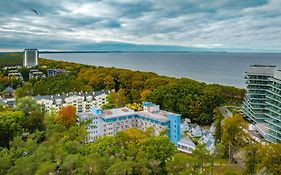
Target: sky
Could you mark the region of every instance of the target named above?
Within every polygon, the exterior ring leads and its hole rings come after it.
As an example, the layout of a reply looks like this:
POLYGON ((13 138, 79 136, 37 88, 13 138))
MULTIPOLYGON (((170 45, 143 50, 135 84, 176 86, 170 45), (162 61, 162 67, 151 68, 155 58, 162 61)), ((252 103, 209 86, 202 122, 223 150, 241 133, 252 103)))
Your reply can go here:
POLYGON ((198 50, 211 51, 276 52, 281 52, 281 0, 95 0, 0 0, 0 51, 20 50, 26 48, 37 48, 41 50, 129 50, 198 51, 198 50), (30 9, 34 9, 39 13, 37 15, 30 9))

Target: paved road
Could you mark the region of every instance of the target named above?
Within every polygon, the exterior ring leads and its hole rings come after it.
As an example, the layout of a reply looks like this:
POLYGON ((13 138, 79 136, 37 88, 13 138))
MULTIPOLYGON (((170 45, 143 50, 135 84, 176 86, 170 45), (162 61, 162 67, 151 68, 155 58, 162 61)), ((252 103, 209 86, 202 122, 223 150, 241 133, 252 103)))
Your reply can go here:
POLYGON ((231 117, 234 115, 224 106, 220 107, 219 109, 221 113, 225 118, 231 117))

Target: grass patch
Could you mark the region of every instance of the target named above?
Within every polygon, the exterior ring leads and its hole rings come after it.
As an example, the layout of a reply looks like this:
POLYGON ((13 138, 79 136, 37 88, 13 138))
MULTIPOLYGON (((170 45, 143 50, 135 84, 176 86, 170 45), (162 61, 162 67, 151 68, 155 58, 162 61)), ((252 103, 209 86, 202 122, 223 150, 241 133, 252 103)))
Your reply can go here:
POLYGON ((222 164, 224 165, 215 165, 214 168, 214 174, 223 175, 227 174, 228 175, 242 175, 243 173, 243 169, 242 169, 236 165, 222 164))

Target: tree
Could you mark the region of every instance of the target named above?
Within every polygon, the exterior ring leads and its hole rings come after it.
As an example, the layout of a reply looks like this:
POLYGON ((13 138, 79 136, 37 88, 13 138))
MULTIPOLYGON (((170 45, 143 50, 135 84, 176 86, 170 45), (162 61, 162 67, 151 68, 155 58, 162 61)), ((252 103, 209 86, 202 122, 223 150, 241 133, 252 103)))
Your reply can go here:
POLYGON ((36 110, 30 112, 28 117, 25 121, 23 125, 24 128, 31 132, 33 132, 38 129, 40 131, 44 130, 45 128, 44 119, 44 115, 45 115, 43 110, 40 108, 36 110))
POLYGON ((259 163, 258 152, 258 148, 256 144, 254 144, 247 146, 245 149, 245 155, 246 159, 245 168, 245 173, 248 174, 255 175, 257 171, 257 164, 259 163))
POLYGON ((108 95, 107 100, 108 103, 102 107, 105 109, 109 109, 111 107, 124 107, 128 102, 128 100, 125 94, 125 90, 123 89, 118 89, 120 90, 116 93, 117 92, 112 92, 108 95))
POLYGON ((6 174, 8 169, 13 165, 13 151, 11 150, 6 149, 8 148, 4 148, 2 149, 0 148, 0 174, 2 175, 6 174))
POLYGON ((172 156, 176 151, 176 146, 172 143, 170 142, 169 138, 165 137, 150 137, 144 145, 144 151, 148 160, 157 161, 159 161, 160 165, 161 169, 162 168, 161 172, 165 171, 165 167, 167 160, 171 158, 172 156))
POLYGON ((249 136, 245 133, 244 129, 247 127, 247 123, 246 122, 241 115, 237 113, 232 117, 227 118, 223 120, 222 127, 222 139, 221 137, 222 143, 228 150, 229 161, 232 161, 233 159, 233 154, 240 148, 248 144, 249 142, 249 136))
POLYGON ((50 161, 46 161, 46 162, 41 163, 37 170, 35 174, 38 175, 53 174, 55 174, 56 169, 56 165, 55 163, 50 161))
POLYGON ((160 171, 161 166, 161 162, 158 160, 150 160, 149 163, 150 168, 151 168, 154 175, 158 174, 160 171))
POLYGON ((148 96, 151 94, 151 90, 147 89, 146 89, 142 91, 140 95, 141 97, 141 99, 140 99, 142 102, 146 101, 148 96))
POLYGON ((10 141, 16 136, 20 135, 22 132, 22 127, 24 119, 24 116, 22 112, 18 111, 14 112, 10 111, 3 111, 5 112, 0 112, 0 147, 8 147, 9 145, 9 141, 10 141))
POLYGON ((15 95, 17 99, 22 98, 26 96, 31 95, 32 91, 32 84, 28 83, 26 83, 21 87, 17 88, 15 92, 15 95))
POLYGON ((220 166, 221 165, 221 161, 220 160, 224 158, 225 158, 225 146, 221 143, 216 143, 215 149, 213 154, 212 157, 213 155, 213 160, 216 160, 220 162, 220 166))
POLYGON ((59 111, 58 115, 54 119, 56 123, 60 124, 68 128, 71 126, 75 125, 77 120, 76 111, 76 107, 72 105, 67 106, 63 107, 59 110, 59 111))
MULTIPOLYGON (((258 155, 257 159, 255 156, 255 159, 260 160, 258 165, 259 173, 262 174, 267 174, 280 175, 281 173, 281 144, 277 144, 271 143, 270 144, 264 145, 259 145, 258 150, 258 155)), ((253 160, 253 155, 251 157, 253 160)))
POLYGON ((28 130, 26 131, 33 132, 37 129, 41 131, 42 129, 43 131, 45 127, 44 122, 44 118, 45 114, 44 110, 35 100, 28 96, 23 98, 18 99, 16 109, 17 110, 24 112, 25 116, 25 120, 22 127, 28 130))
POLYGON ((16 110, 23 111, 26 116, 28 116, 32 110, 33 111, 40 109, 41 106, 38 104, 37 103, 35 100, 28 96, 21 98, 17 100, 16 109, 16 110))
POLYGON ((219 108, 215 108, 213 112, 214 120, 214 125, 215 129, 214 136, 216 141, 219 142, 221 141, 222 129, 222 121, 224 118, 220 112, 219 108))
POLYGON ((134 164, 135 164, 134 162, 130 160, 124 161, 117 160, 110 168, 106 170, 106 174, 115 175, 119 175, 132 174, 134 164))
POLYGON ((191 173, 193 166, 192 162, 192 157, 189 156, 185 154, 181 153, 177 153, 170 159, 169 159, 166 165, 166 169, 168 173, 168 174, 179 175, 184 173, 187 174, 191 174, 191 173))
POLYGON ((0 112, 5 111, 5 110, 4 106, 0 104, 0 112))
POLYGON ((211 157, 210 153, 206 148, 204 144, 198 144, 193 151, 194 152, 192 152, 195 164, 195 167, 201 170, 201 173, 205 172, 204 171, 204 163, 205 165, 209 161, 211 157))

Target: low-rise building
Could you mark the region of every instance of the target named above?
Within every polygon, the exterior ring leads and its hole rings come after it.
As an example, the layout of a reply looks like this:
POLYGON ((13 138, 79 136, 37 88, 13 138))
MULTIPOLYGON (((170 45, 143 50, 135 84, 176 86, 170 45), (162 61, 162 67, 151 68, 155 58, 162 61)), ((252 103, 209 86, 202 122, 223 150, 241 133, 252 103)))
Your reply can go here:
POLYGON ((177 146, 179 151, 180 151, 190 154, 192 153, 196 146, 192 140, 188 137, 185 137, 179 140, 181 141, 178 142, 178 146, 177 146))
POLYGON ((214 139, 214 138, 211 132, 207 130, 203 132, 202 136, 202 140, 205 144, 209 139, 214 139))
POLYGON ((184 119, 183 123, 181 123, 181 134, 184 134, 184 132, 188 132, 190 129, 188 122, 189 120, 188 119, 184 119))
POLYGON ((22 80, 23 80, 23 77, 21 73, 17 70, 9 70, 8 73, 8 77, 17 79, 22 80))
POLYGON ((199 125, 195 123, 196 124, 192 124, 191 127, 191 133, 193 137, 201 137, 202 135, 202 131, 199 125))
POLYGON ((17 70, 21 68, 23 66, 7 66, 2 68, 4 69, 2 70, 17 70))
POLYGON ((50 110, 58 111, 61 107, 69 105, 73 105, 77 108, 77 113, 88 112, 90 112, 91 108, 94 107, 101 107, 107 102, 106 98, 109 93, 109 91, 96 91, 94 92, 89 92, 91 93, 85 92, 77 92, 69 93, 61 95, 60 94, 54 95, 39 96, 35 96, 33 97, 37 102, 39 104, 43 105, 46 111, 52 111, 50 110))
POLYGON ((50 76, 55 76, 59 74, 62 74, 68 72, 64 69, 49 69, 47 70, 47 74, 48 78, 50 76))
POLYGON ((204 131, 200 140, 201 145, 202 144, 205 144, 206 145, 206 149, 210 151, 210 152, 212 155, 215 149, 215 140, 213 135, 211 131, 207 130, 205 131, 204 131))
POLYGON ((145 130, 150 127, 154 127, 155 135, 159 135, 163 131, 167 129, 169 130, 168 134, 171 141, 177 145, 177 144, 180 139, 180 114, 177 114, 161 110, 160 110, 159 106, 149 102, 143 102, 144 107, 143 111, 134 111, 126 107, 121 108, 117 108, 103 111, 103 110, 97 108, 93 108, 92 112, 84 113, 79 113, 80 120, 90 120, 92 121, 88 128, 91 137, 90 140, 95 140, 97 137, 109 135, 110 136, 116 135, 117 132, 122 131, 129 128, 138 128, 142 130, 145 130))
POLYGON ((9 86, 10 87, 5 88, 2 93, 2 97, 5 98, 13 98, 14 97, 15 89, 9 86))
POLYGON ((1 100, 5 103, 6 106, 10 108, 14 108, 16 103, 16 102, 15 98, 6 98, 1 100))
POLYGON ((31 71, 30 69, 29 78, 29 79, 33 78, 37 79, 41 78, 45 78, 47 76, 45 74, 37 69, 32 69, 31 71))
POLYGON ((204 144, 206 145, 206 149, 211 153, 209 154, 213 154, 215 150, 215 140, 214 139, 210 139, 204 144))

